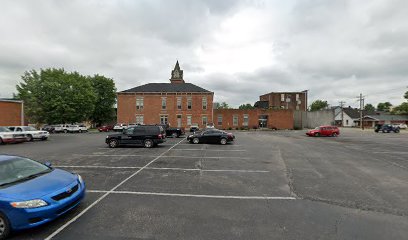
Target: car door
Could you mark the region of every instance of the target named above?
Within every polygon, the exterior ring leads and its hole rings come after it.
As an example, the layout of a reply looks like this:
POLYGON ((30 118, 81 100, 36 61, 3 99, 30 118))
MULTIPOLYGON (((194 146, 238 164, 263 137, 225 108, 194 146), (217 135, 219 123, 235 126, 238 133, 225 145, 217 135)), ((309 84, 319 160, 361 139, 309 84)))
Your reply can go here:
POLYGON ((210 131, 205 131, 201 133, 200 140, 201 143, 209 143, 210 137, 211 137, 210 135, 210 131))
POLYGON ((134 128, 129 128, 125 130, 124 130, 121 136, 121 138, 120 143, 123 144, 133 144, 133 140, 134 134, 135 133, 134 128))
POLYGON ((145 139, 146 138, 149 136, 146 136, 146 131, 145 127, 138 126, 140 127, 136 127, 132 128, 134 129, 132 136, 132 144, 143 144, 145 139))
POLYGON ((211 130, 210 132, 209 139, 209 143, 219 143, 221 138, 222 132, 218 131, 211 130))

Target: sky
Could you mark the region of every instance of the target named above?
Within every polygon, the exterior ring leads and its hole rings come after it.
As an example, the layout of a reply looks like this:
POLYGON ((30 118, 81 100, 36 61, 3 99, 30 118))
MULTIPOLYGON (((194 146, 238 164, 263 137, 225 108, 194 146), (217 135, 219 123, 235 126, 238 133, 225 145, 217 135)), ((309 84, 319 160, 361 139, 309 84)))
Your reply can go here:
POLYGON ((365 97, 365 102, 375 105, 379 102, 388 101, 395 105, 404 101, 403 96, 408 88, 408 0, 374 0, 370 1, 354 0, 267 0, 127 0, 89 0, 27 1, 3 0, 0 5, 0 98, 11 97, 24 72, 32 69, 51 68, 63 68, 68 71, 77 71, 85 75, 99 74, 114 79, 118 91, 153 82, 168 82, 177 59, 184 72, 184 80, 215 92, 215 101, 226 102, 234 108, 244 103, 253 103, 258 100, 260 95, 271 92, 309 90, 309 105, 316 99, 326 100, 331 105, 338 105, 340 101, 345 101, 345 105, 358 106, 357 97, 361 92, 365 97))

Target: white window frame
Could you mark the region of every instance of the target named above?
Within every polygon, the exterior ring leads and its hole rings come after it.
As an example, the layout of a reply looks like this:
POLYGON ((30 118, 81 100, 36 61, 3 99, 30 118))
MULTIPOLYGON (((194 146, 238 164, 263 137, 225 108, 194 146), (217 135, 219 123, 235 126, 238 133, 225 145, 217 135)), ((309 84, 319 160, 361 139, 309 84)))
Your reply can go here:
POLYGON ((190 110, 192 109, 192 98, 191 97, 187 99, 187 109, 190 110))
POLYGON ((244 114, 243 117, 243 126, 248 126, 249 124, 249 115, 248 114, 244 114))
POLYGON ((136 100, 136 109, 139 110, 143 110, 144 106, 144 101, 143 97, 137 97, 136 100))
POLYGON ((238 115, 233 115, 233 126, 238 126, 239 124, 239 120, 238 115))
POLYGON ((202 108, 203 110, 207 110, 207 97, 203 97, 202 100, 202 108))
POLYGON ((162 97, 162 102, 161 106, 162 104, 161 108, 162 110, 166 110, 167 108, 167 101, 166 97, 162 97))
POLYGON ((223 122, 223 116, 222 115, 218 115, 217 118, 217 125, 222 126, 223 122))
POLYGON ((177 97, 177 110, 182 110, 182 97, 177 97))
POLYGON ((136 123, 139 124, 144 124, 144 115, 136 115, 136 123))
POLYGON ((285 102, 285 94, 281 94, 281 102, 285 102))
POLYGON ((190 126, 192 125, 192 116, 191 115, 187 115, 187 125, 190 126))
POLYGON ((160 115, 160 124, 168 124, 168 115, 160 115))
POLYGON ((206 116, 202 116, 202 123, 205 127, 207 125, 208 121, 208 117, 206 116))

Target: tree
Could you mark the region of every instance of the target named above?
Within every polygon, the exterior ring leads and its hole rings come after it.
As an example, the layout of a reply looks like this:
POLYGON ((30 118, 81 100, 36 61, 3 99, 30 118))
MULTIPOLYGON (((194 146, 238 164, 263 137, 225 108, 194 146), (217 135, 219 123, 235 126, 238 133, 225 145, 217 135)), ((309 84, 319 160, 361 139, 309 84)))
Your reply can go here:
POLYGON ((243 104, 238 107, 238 109, 254 109, 254 105, 253 107, 250 103, 246 103, 248 104, 243 104))
POLYGON ((57 123, 67 123, 80 122, 89 119, 94 110, 94 106, 96 98, 94 91, 89 78, 81 75, 77 72, 68 73, 63 69, 48 68, 50 69, 41 69, 39 73, 34 70, 25 73, 22 77, 22 82, 16 86, 17 90, 17 97, 25 102, 26 116, 33 122, 54 124, 57 123))
POLYGON ((397 114, 408 114, 408 102, 403 102, 403 103, 398 106, 397 106, 393 109, 392 113, 397 114))
POLYGON ((95 106, 93 112, 91 116, 91 120, 98 125, 109 122, 113 120, 115 116, 114 107, 115 102, 116 104, 116 91, 115 84, 113 80, 99 75, 95 75, 92 77, 88 77, 92 85, 94 92, 96 96, 95 106))
POLYGON ((375 107, 371 104, 366 104, 364 108, 364 110, 371 112, 375 111, 375 107))
POLYGON ((213 104, 215 105, 215 109, 230 109, 229 105, 225 102, 220 103, 216 102, 213 104))
POLYGON ((378 103, 377 108, 378 111, 384 111, 388 112, 390 111, 390 107, 393 105, 389 102, 386 102, 382 103, 378 103))
POLYGON ((406 93, 405 91, 404 98, 408 100, 408 90, 406 93))
POLYGON ((316 111, 324 109, 328 107, 328 105, 327 101, 319 100, 315 100, 311 105, 310 107, 310 111, 316 111))

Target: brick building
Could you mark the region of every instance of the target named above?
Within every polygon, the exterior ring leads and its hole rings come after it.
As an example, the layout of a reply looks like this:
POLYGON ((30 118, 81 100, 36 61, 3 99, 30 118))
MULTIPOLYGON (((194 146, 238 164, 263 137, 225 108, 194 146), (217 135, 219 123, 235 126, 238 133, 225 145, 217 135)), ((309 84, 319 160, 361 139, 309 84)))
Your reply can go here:
POLYGON ((192 124, 197 124, 203 128, 208 122, 212 122, 213 116, 213 99, 214 93, 193 84, 184 82, 183 72, 180 68, 178 61, 171 73, 170 83, 150 83, 123 91, 117 93, 117 122, 120 123, 163 124, 167 123, 171 126, 183 127, 187 128, 192 124))
POLYGON ((294 116, 293 110, 288 109, 281 110, 267 109, 263 109, 257 108, 259 109, 242 110, 244 109, 214 109, 214 126, 219 129, 233 129, 250 128, 248 129, 257 128, 285 129, 294 129, 294 116))
POLYGON ((0 99, 0 126, 9 126, 24 125, 24 117, 23 102, 21 101, 9 99, 0 99))
POLYGON ((260 100, 254 106, 264 106, 261 108, 266 108, 265 105, 271 109, 285 109, 298 110, 307 111, 307 105, 308 95, 307 97, 308 92, 307 90, 300 92, 273 92, 266 94, 260 96, 260 100))

